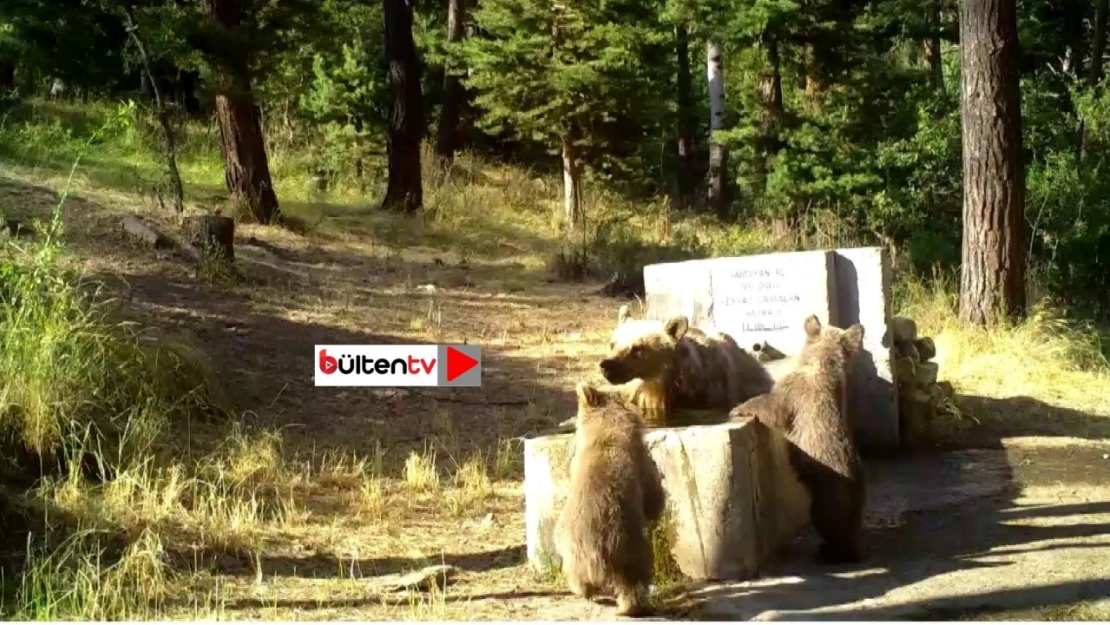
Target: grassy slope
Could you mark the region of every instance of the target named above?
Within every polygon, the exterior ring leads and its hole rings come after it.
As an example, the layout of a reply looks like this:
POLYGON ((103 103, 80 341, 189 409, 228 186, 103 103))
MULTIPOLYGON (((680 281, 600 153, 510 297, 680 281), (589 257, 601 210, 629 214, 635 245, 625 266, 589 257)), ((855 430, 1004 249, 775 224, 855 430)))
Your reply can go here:
MULTIPOLYGON (((381 183, 371 180, 363 192, 344 180, 327 196, 312 193, 302 150, 292 139, 276 138, 270 156, 283 209, 315 226, 306 237, 262 226, 240 228, 240 243, 254 236, 280 250, 279 255, 241 246, 244 279, 199 281, 181 264, 133 247, 118 235, 119 215, 139 212, 170 227, 149 190, 159 171, 131 116, 101 105, 43 104, 9 115, 0 131, 0 210, 20 217, 48 215, 77 155, 84 156, 63 211, 68 228, 66 254, 60 262, 107 281, 110 292, 129 299, 129 317, 179 335, 203 348, 230 393, 231 423, 176 417, 154 429, 173 445, 127 458, 114 480, 95 487, 76 474, 49 481, 29 497, 83 531, 36 553, 5 609, 19 616, 45 618, 150 618, 164 616, 358 617, 364 619, 582 616, 582 607, 559 596, 559 585, 523 570, 519 446, 515 438, 566 418, 574 381, 592 375, 617 302, 590 294, 595 285, 551 284, 545 267, 559 247, 557 182, 465 156, 450 180, 427 183, 425 217, 411 221, 367 210, 381 183), (317 392, 308 381, 310 344, 401 341, 480 340, 487 350, 486 385, 458 402, 368 391, 317 392), (400 572, 446 558, 465 571, 446 596, 388 593, 360 578, 400 572)), ((1105 437, 1110 433, 1110 381, 1094 334, 1042 311, 1020 326, 987 332, 967 330, 954 321, 951 298, 941 282, 927 285, 904 278, 898 282, 900 306, 937 340, 942 375, 967 397, 960 404, 983 422, 975 436, 1042 434, 1105 437)), ((724 227, 704 218, 667 218, 658 206, 641 207, 604 193, 589 199, 595 222, 612 224, 597 259, 608 264, 687 253, 736 254, 775 248, 760 232, 724 227)), ((190 205, 204 210, 221 191, 222 175, 212 128, 190 126, 181 164, 190 205)), ((20 387, 45 397, 44 372, 20 387)), ((62 389, 75 399, 88 390, 79 384, 62 389)), ((106 370, 111 363, 91 360, 93 369, 106 370)), ((122 345, 138 339, 112 334, 122 345)))

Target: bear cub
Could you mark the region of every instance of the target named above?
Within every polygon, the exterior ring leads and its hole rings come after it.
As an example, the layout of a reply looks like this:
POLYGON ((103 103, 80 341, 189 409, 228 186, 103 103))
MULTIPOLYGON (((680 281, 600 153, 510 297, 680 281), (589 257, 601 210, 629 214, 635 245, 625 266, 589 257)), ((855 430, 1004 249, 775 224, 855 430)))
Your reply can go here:
POLYGON ((774 382, 766 369, 752 356, 739 347, 730 336, 690 327, 687 316, 676 316, 666 322, 632 319, 627 304, 619 309, 618 324, 611 337, 608 355, 599 365, 608 383, 623 384, 639 378, 641 382, 635 394, 635 402, 642 411, 647 426, 667 425, 675 409, 729 410, 747 399, 770 391, 774 382))
POLYGON ((752 417, 784 433, 789 443, 790 463, 811 496, 810 520, 823 542, 817 555, 819 560, 829 563, 859 562, 864 556, 862 542, 862 522, 866 496, 865 481, 861 459, 855 444, 846 408, 847 378, 850 362, 861 350, 864 330, 858 323, 845 330, 823 326, 812 314, 804 323, 807 339, 794 370, 780 380, 770 393, 749 400, 730 411, 732 417, 752 417))
POLYGON ((652 582, 654 557, 647 531, 662 515, 666 503, 660 475, 643 441, 639 414, 627 401, 628 387, 598 387, 582 382, 577 385, 578 410, 574 456, 572 460, 569 497, 556 526, 555 547, 562 562, 562 570, 572 594, 592 600, 603 594, 615 594, 619 616, 647 616, 651 611, 647 591, 652 582))

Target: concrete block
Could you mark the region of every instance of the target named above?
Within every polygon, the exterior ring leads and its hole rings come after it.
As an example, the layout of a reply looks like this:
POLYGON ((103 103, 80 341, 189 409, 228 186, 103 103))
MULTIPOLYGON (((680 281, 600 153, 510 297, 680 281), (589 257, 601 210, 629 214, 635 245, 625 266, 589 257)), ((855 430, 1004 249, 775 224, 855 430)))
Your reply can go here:
MULTIPOLYGON (((662 476, 668 499, 670 554, 682 574, 690 580, 740 580, 754 578, 777 550, 793 539, 808 522, 809 497, 789 466, 786 439, 757 422, 744 420, 715 425, 648 430, 643 437, 662 476)), ((554 548, 554 529, 566 501, 575 439, 572 433, 528 439, 525 443, 525 504, 527 553, 530 564, 540 569, 560 563, 554 548)))
POLYGON ((836 249, 835 258, 839 326, 845 328, 855 323, 861 323, 865 330, 863 352, 853 362, 848 395, 848 408, 852 417, 857 441, 862 451, 891 452, 900 446, 897 386, 892 369, 893 356, 888 324, 892 319, 891 263, 888 254, 880 247, 836 249))
POLYGON ((692 260, 683 262, 649 265, 644 267, 645 297, 645 318, 664 321, 676 315, 686 315, 692 325, 701 327, 711 323, 711 310, 712 306, 710 278, 705 260, 692 260))

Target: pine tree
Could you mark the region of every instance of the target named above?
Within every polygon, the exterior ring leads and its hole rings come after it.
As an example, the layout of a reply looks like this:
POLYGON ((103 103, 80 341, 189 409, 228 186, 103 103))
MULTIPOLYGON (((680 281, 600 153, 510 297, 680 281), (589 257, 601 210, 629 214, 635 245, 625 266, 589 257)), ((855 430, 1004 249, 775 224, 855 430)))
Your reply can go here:
POLYGON ((216 92, 216 112, 219 125, 225 166, 225 179, 231 201, 244 211, 241 217, 267 224, 279 217, 278 201, 273 187, 261 124, 259 108, 256 104, 253 92, 249 48, 242 43, 249 38, 239 29, 251 27, 245 24, 253 18, 239 0, 203 0, 203 11, 208 21, 207 52, 215 74, 216 92))
POLYGON ((583 172, 590 152, 605 144, 605 128, 614 121, 618 113, 647 100, 650 90, 642 71, 645 48, 655 45, 670 47, 671 32, 662 30, 655 7, 630 0, 603 2, 599 0, 562 4, 538 0, 486 0, 480 4, 474 16, 482 35, 466 41, 466 59, 471 74, 467 83, 475 93, 474 103, 483 110, 482 126, 495 133, 507 132, 519 138, 538 142, 562 158, 564 185, 564 220, 569 234, 580 230, 582 221, 581 190, 583 172))
POLYGON ((1021 105, 1019 86, 1017 25, 1015 0, 960 0, 964 166, 964 196, 963 257, 959 306, 961 319, 983 325, 996 321, 999 315, 1014 316, 1025 308, 1024 167, 1022 160, 1021 105))
POLYGON ((387 210, 398 210, 408 213, 414 213, 421 208, 423 200, 420 143, 423 136, 425 122, 423 96, 421 88, 421 67, 412 33, 413 12, 408 0, 384 0, 385 50, 392 93, 392 102, 387 133, 388 169, 388 186, 381 206, 387 210))

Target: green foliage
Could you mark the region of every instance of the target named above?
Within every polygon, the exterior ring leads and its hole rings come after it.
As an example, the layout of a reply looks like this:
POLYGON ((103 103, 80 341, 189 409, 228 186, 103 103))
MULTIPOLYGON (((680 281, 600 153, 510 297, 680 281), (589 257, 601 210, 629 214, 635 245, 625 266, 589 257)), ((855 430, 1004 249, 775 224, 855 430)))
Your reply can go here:
POLYGON ((8 241, 0 252, 0 432, 7 446, 3 455, 8 460, 27 456, 73 463, 92 453, 109 472, 128 466, 142 452, 148 452, 171 422, 218 406, 209 390, 216 388, 201 361, 187 350, 110 320, 97 291, 60 266, 62 226, 60 209, 55 211, 52 221, 38 226, 40 241, 24 245, 8 241))
MULTIPOLYGON (((962 202, 958 26, 955 0, 937 0, 939 20, 932 21, 920 0, 869 0, 853 3, 786 0, 672 0, 547 3, 536 0, 488 0, 470 5, 466 42, 447 45, 444 5, 416 6, 414 34, 425 70, 423 88, 432 129, 445 71, 465 77, 470 97, 466 118, 477 116, 478 132, 468 133, 469 148, 495 148, 497 155, 546 166, 567 138, 578 148, 590 190, 623 192, 631 201, 647 204, 673 185, 676 168, 677 103, 675 25, 684 24, 689 36, 695 169, 704 174, 708 119, 705 77, 705 38, 711 36, 723 47, 728 128, 717 137, 729 148, 737 222, 778 220, 808 236, 836 221, 834 242, 881 243, 906 251, 917 271, 959 263, 962 202), (944 86, 933 85, 922 52, 922 38, 940 37, 944 86), (781 82, 782 115, 770 123, 767 93, 776 69, 781 82)), ((380 186, 389 95, 380 6, 353 0, 243 0, 245 22, 232 34, 211 26, 196 3, 147 0, 135 3, 134 17, 160 71, 200 67, 229 50, 248 56, 280 194, 299 196, 315 176, 363 196, 380 186)), ((1051 290, 1077 296, 1110 292, 1102 259, 1109 252, 1105 173, 1110 134, 1110 100, 1089 78, 1093 4, 1033 0, 1019 14, 1023 124, 1026 152, 1030 269, 1051 290), (1084 133, 1082 156, 1078 145, 1080 124, 1084 133)), ((138 84, 134 45, 124 34, 121 4, 108 0, 14 0, 0 4, 0 71, 17 64, 16 81, 24 92, 44 93, 56 75, 85 93, 111 94, 111 100, 127 101, 138 84)), ((50 103, 48 112, 7 100, 0 111, 0 155, 23 164, 60 166, 72 158, 102 104, 50 103)), ((123 160, 145 187, 157 174, 157 164, 127 156, 145 131, 135 110, 127 130, 98 140, 88 162, 119 172, 123 160)), ((212 127, 184 125, 182 170, 209 185, 220 184, 212 127)), ((568 260, 597 272, 635 264, 659 251, 624 248, 622 234, 613 231, 568 260)), ((759 247, 739 234, 736 244, 698 243, 688 253, 759 247)))
POLYGON ((554 154, 566 139, 587 154, 586 161, 604 173, 620 171, 620 163, 611 157, 627 149, 626 141, 644 141, 649 134, 647 118, 661 115, 659 98, 652 96, 651 69, 643 60, 659 57, 661 48, 669 43, 669 29, 663 29, 650 5, 634 2, 590 2, 559 5, 533 0, 491 0, 480 4, 474 15, 482 35, 468 40, 462 50, 470 75, 466 83, 474 92, 474 103, 483 110, 482 127, 495 134, 507 134, 542 145, 554 154))

